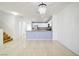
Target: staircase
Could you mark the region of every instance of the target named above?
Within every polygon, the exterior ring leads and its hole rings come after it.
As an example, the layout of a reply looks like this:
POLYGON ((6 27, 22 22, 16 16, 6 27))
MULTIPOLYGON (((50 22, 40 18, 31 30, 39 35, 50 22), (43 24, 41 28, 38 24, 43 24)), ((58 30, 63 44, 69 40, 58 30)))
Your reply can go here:
POLYGON ((7 43, 13 40, 14 39, 10 37, 12 36, 10 36, 5 32, 3 32, 3 44, 7 43))

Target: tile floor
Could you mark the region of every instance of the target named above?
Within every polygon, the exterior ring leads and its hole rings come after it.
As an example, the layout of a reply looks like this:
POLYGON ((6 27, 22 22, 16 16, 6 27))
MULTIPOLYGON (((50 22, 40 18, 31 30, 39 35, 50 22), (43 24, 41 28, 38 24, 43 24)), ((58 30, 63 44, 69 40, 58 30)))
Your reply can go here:
POLYGON ((13 41, 5 44, 1 47, 0 48, 0 55, 3 56, 73 56, 77 55, 75 54, 66 48, 62 46, 59 42, 55 41, 47 41, 43 40, 39 41, 27 41, 29 40, 22 41, 24 40, 20 41, 22 40, 16 40, 18 41, 13 41))

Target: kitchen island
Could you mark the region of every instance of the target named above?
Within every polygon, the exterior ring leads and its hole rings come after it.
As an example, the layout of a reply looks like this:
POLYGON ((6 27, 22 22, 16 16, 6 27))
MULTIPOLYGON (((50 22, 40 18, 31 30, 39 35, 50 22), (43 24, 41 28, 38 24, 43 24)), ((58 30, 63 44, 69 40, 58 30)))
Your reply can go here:
POLYGON ((44 31, 28 31, 26 32, 26 36, 27 40, 52 40, 52 35, 53 37, 52 32, 53 31, 48 31, 42 30, 44 31))

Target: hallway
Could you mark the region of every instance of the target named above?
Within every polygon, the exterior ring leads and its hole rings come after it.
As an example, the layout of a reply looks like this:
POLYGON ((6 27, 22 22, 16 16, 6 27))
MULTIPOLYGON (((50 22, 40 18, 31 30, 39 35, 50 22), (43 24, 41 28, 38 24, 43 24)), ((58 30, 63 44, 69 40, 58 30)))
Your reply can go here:
POLYGON ((75 56, 79 55, 79 3, 73 2, 43 2, 45 3, 39 2, 35 2, 37 3, 31 2, 9 2, 3 3, 5 2, 0 2, 0 55, 7 56, 75 56), (41 11, 41 7, 45 9, 43 9, 41 11), (11 40, 8 41, 8 39, 9 39, 11 40), (42 12, 43 14, 40 13, 42 12), (7 40, 7 43, 6 41, 7 40))

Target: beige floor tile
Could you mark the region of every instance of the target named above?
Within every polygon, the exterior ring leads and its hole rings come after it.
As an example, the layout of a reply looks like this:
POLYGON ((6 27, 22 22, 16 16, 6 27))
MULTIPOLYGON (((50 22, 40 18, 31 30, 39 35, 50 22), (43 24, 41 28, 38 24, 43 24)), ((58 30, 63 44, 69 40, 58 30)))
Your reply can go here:
POLYGON ((0 55, 13 56, 73 56, 77 55, 73 53, 68 49, 64 47, 62 47, 64 46, 59 43, 60 42, 54 41, 41 40, 39 41, 30 41, 26 40, 26 41, 21 40, 23 41, 19 40, 20 41, 16 40, 18 41, 13 41, 9 43, 5 44, 1 47, 0 48, 0 55))

